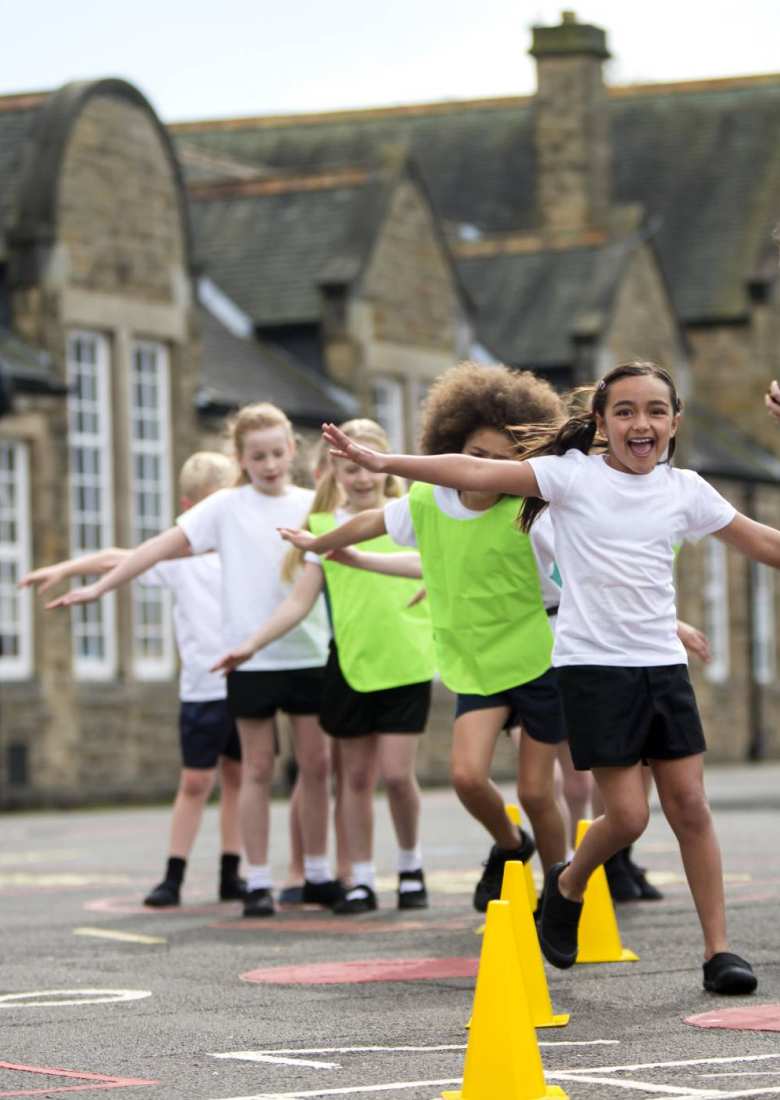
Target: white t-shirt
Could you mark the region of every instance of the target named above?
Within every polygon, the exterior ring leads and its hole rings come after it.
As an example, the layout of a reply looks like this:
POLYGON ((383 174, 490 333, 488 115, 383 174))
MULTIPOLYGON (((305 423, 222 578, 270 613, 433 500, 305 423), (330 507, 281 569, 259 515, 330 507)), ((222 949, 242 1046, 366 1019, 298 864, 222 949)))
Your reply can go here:
POLYGON ((223 675, 210 672, 210 668, 221 655, 221 566, 218 554, 212 553, 197 556, 160 562, 138 578, 142 586, 163 587, 174 593, 173 619, 176 642, 181 662, 179 697, 184 702, 197 702, 221 699, 226 696, 226 681, 223 675))
POLYGON ((553 658, 555 666, 588 664, 639 667, 686 663, 686 654, 676 632, 676 613, 673 577, 674 545, 686 540, 695 541, 728 525, 737 513, 733 506, 695 472, 660 464, 647 475, 626 474, 607 465, 603 454, 586 455, 574 448, 562 456, 546 456, 530 459, 542 498, 548 501, 554 532, 555 554, 563 579, 553 658))
MULTIPOLYGON (((290 587, 281 580, 281 567, 289 546, 278 536, 277 527, 302 527, 314 497, 312 491, 292 486, 279 496, 263 494, 249 484, 215 492, 179 517, 177 522, 187 537, 195 554, 215 549, 220 555, 222 570, 222 644, 226 650, 238 645, 263 624, 289 593, 290 587)), ((280 670, 323 666, 326 661, 329 636, 324 601, 319 599, 308 616, 300 625, 255 655, 241 666, 242 670, 280 670)))
MULTIPOLYGON (((543 601, 546 607, 556 606, 559 602, 560 589, 551 577, 555 564, 551 522, 540 522, 532 527, 531 540, 541 584, 543 601)), ((384 511, 386 531, 396 543, 406 546, 418 546, 408 497, 404 496, 386 503, 384 511)), ((453 519, 465 521, 472 520, 484 515, 485 511, 474 511, 464 506, 456 489, 434 486, 433 490, 435 503, 444 514, 453 519)))

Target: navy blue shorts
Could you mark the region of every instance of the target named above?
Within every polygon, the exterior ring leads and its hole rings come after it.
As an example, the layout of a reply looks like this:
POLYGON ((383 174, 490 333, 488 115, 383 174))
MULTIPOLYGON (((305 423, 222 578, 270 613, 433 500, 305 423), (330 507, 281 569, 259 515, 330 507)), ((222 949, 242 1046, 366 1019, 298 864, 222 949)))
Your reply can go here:
POLYGON ((224 699, 196 702, 182 702, 180 706, 179 725, 181 754, 184 767, 195 769, 210 769, 216 767, 220 755, 236 761, 241 761, 241 750, 237 728, 224 699))
POLYGON ((605 766, 630 766, 643 761, 676 759, 705 752, 706 745, 695 697, 686 664, 647 667, 599 666, 564 666, 557 669, 573 761, 576 768, 582 770, 605 766))
POLYGON ((455 717, 474 711, 504 707, 509 710, 504 725, 507 729, 521 725, 526 733, 534 740, 548 744, 558 744, 566 740, 567 735, 556 670, 550 667, 542 676, 521 685, 491 695, 457 694, 455 717))
POLYGON ((282 670, 239 670, 228 672, 227 681, 228 706, 234 718, 269 719, 279 711, 292 715, 319 715, 324 678, 324 667, 282 670))

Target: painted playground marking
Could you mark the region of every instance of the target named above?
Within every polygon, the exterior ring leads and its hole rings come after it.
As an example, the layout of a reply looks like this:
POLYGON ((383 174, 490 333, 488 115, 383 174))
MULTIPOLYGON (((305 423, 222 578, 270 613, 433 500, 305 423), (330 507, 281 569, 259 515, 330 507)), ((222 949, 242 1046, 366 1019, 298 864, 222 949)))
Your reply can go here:
POLYGON ((477 973, 479 961, 476 957, 464 958, 459 957, 445 958, 420 957, 403 959, 371 959, 260 968, 241 974, 241 980, 254 983, 269 984, 293 984, 313 985, 405 981, 457 978, 474 978, 477 973))
POLYGON ((0 1009, 7 1008, 52 1007, 116 1003, 122 1003, 144 999, 151 996, 151 991, 135 990, 86 989, 69 990, 48 990, 0 995, 0 1009), (57 999, 39 999, 41 998, 59 998, 57 999))
POLYGON ((735 1030, 749 1030, 775 1032, 780 1031, 780 1004, 770 1004, 732 1008, 724 1008, 688 1017, 683 1022, 701 1028, 711 1028, 735 1030))
POLYGON ((125 1078, 80 1071, 75 1071, 58 1068, 32 1066, 0 1061, 0 1069, 51 1077, 58 1077, 86 1082, 83 1086, 75 1085, 57 1086, 47 1085, 39 1089, 8 1090, 0 1091, 0 1097, 14 1097, 39 1095, 46 1096, 62 1092, 100 1091, 119 1088, 156 1085, 160 1083, 156 1080, 125 1078))
POLYGON ((102 938, 117 941, 144 944, 162 944, 167 943, 167 938, 108 929, 87 927, 78 927, 73 930, 73 934, 79 936, 102 938))

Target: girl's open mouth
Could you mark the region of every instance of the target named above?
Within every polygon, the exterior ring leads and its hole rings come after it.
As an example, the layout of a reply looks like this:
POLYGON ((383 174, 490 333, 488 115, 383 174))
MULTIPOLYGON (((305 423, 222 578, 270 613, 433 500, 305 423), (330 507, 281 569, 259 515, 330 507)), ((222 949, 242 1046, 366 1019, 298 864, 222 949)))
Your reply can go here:
POLYGON ((631 452, 637 457, 645 457, 649 456, 653 449, 654 441, 650 438, 628 439, 627 444, 631 452))

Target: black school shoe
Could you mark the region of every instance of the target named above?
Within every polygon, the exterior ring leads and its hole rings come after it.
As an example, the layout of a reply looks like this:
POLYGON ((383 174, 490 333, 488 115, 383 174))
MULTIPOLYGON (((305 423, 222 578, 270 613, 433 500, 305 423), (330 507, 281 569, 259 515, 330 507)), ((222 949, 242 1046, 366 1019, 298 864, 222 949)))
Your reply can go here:
POLYGON ((180 906, 180 884, 167 879, 161 882, 156 886, 152 890, 144 899, 143 904, 148 907, 156 908, 180 906))
POLYGON ((357 885, 346 891, 342 899, 333 906, 333 913, 340 915, 349 915, 374 911, 379 907, 376 895, 373 889, 366 885, 357 885))
POLYGON ((402 910, 416 910, 428 908, 429 902, 423 870, 419 870, 399 873, 399 882, 397 894, 397 909, 402 910), (411 884, 413 888, 401 889, 403 883, 411 884))
POLYGON ((252 890, 248 890, 244 897, 243 916, 249 918, 255 918, 268 917, 275 914, 275 908, 271 890, 267 888, 257 888, 252 890))
MULTIPOLYGON (((613 901, 618 903, 641 900, 642 892, 634 873, 634 869, 642 875, 641 869, 629 862, 626 848, 617 852, 604 862, 604 868, 611 897, 613 901)), ((646 884, 649 889, 649 883, 646 884)))
POLYGON ((719 952, 703 964, 703 986, 706 991, 721 994, 732 995, 749 994, 754 992, 757 986, 757 979, 749 963, 737 955, 727 952, 719 952))
POLYGON ((338 903, 343 900, 345 892, 342 883, 338 880, 329 880, 321 883, 304 882, 301 899, 303 904, 317 904, 332 909, 338 903))
POLYGON ((568 969, 575 963, 578 951, 578 926, 583 904, 564 898, 558 887, 558 877, 569 864, 561 862, 552 866, 546 876, 543 896, 541 916, 538 927, 541 950, 548 962, 560 969, 568 969))
POLYGON ((246 880, 238 875, 235 875, 227 877, 221 878, 219 888, 219 901, 245 900, 247 893, 247 885, 246 880))
POLYGON ((647 880, 645 869, 637 865, 633 860, 631 856, 631 846, 624 850, 625 862, 629 872, 639 890, 639 900, 649 901, 660 900, 664 899, 661 891, 647 880))
POLYGON ((519 847, 511 850, 503 849, 494 844, 484 865, 483 873, 475 888, 473 899, 474 908, 480 912, 486 912, 489 901, 500 899, 505 863, 511 861, 527 862, 533 855, 536 849, 535 843, 532 837, 521 828, 519 847))

